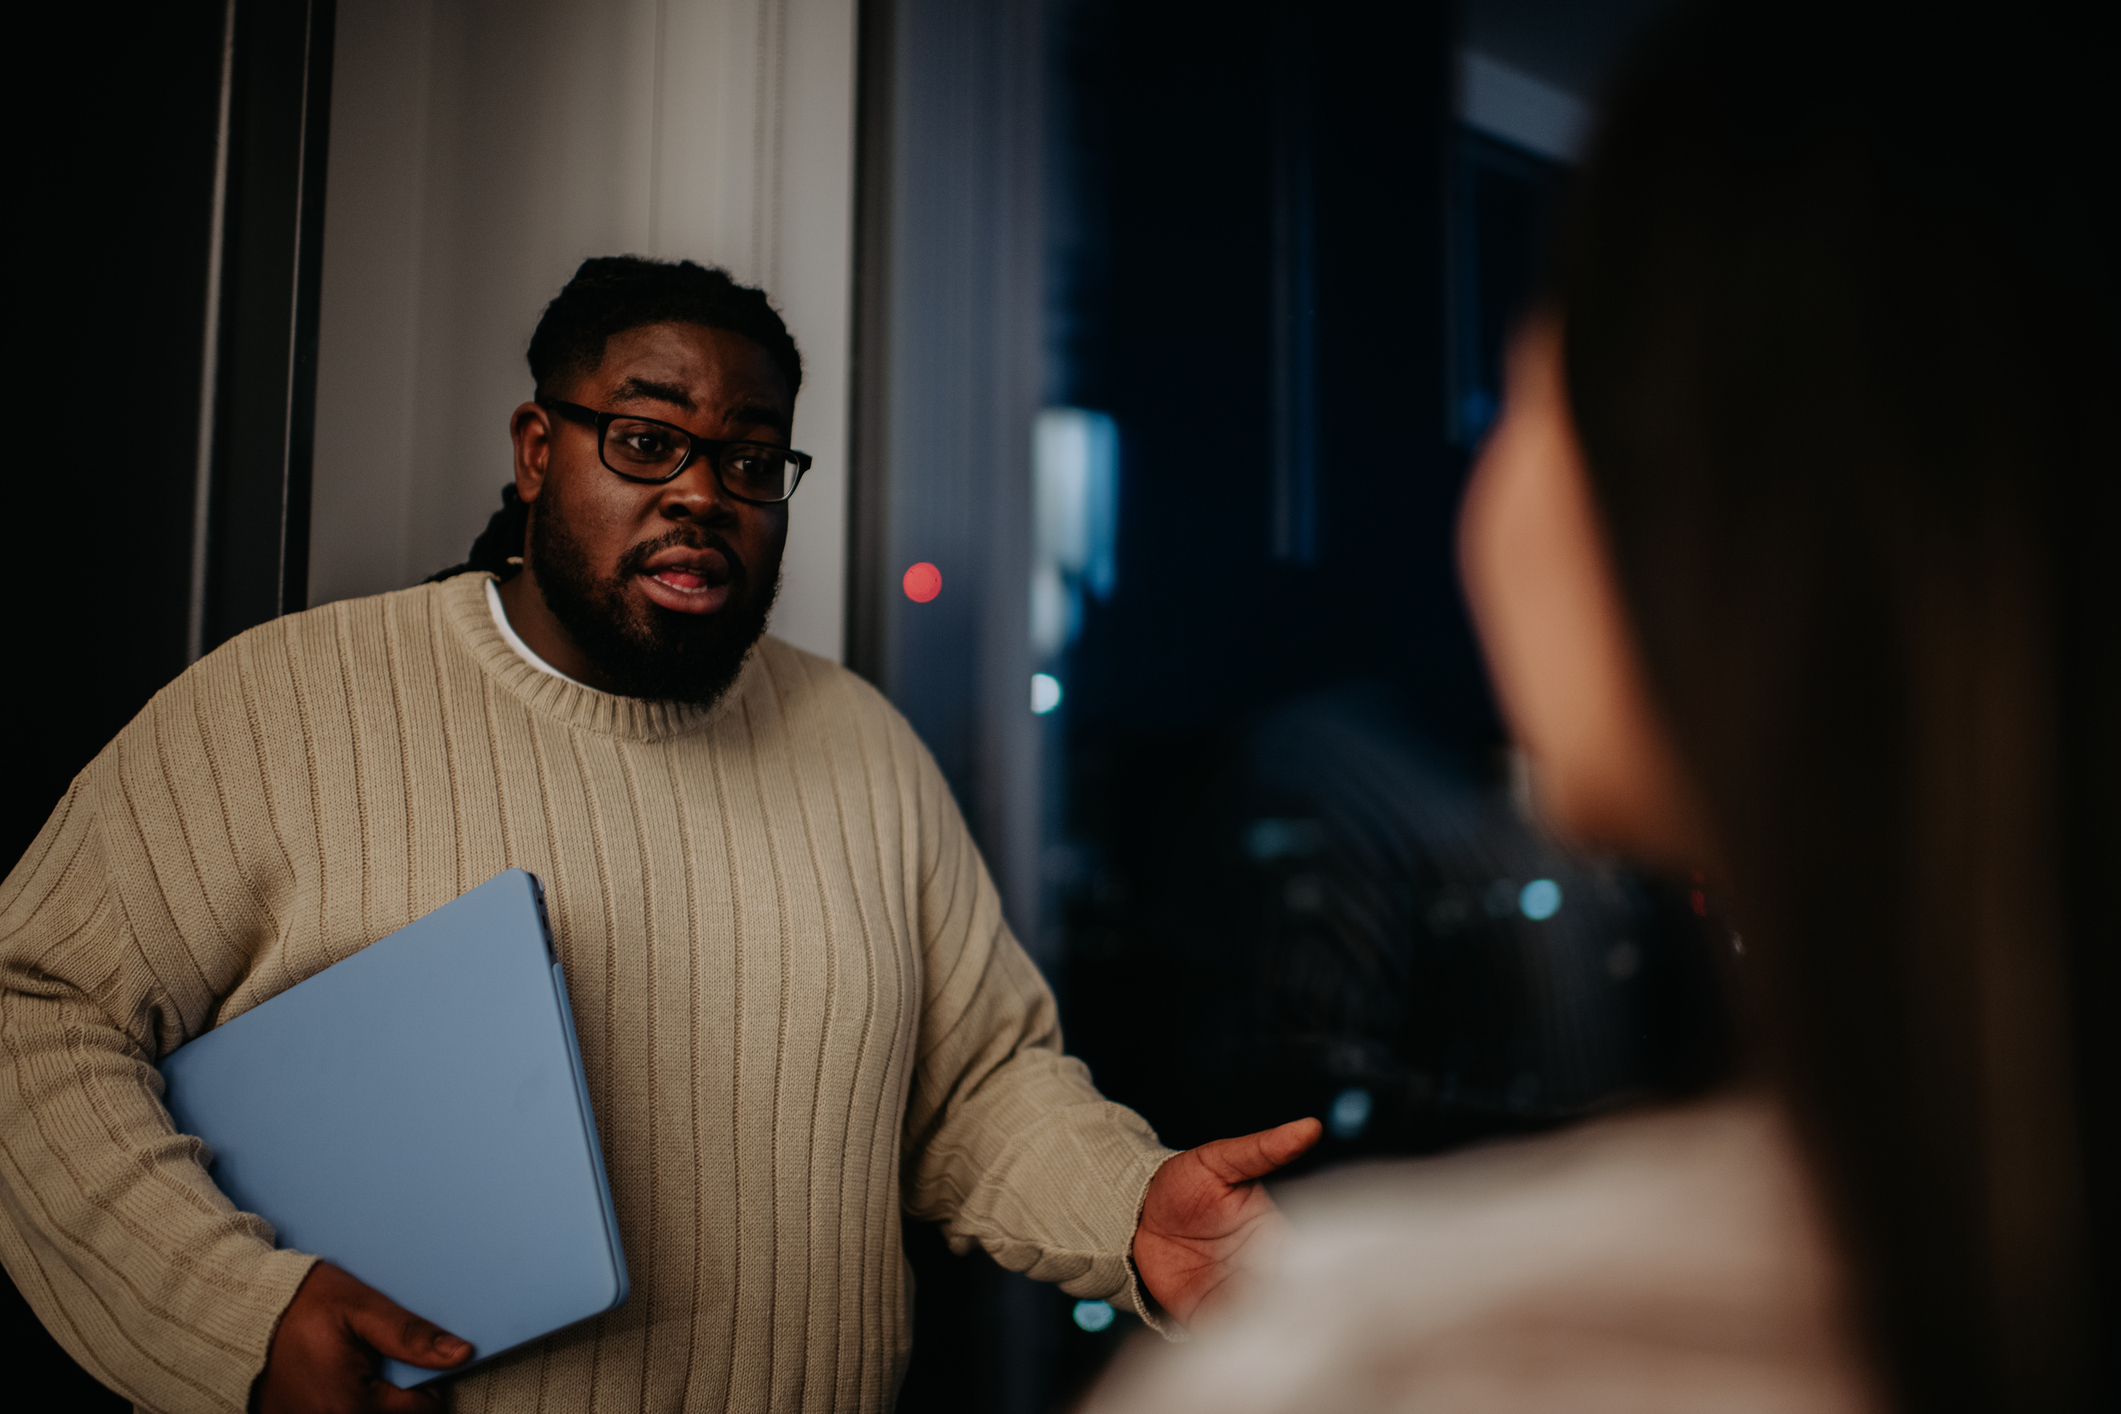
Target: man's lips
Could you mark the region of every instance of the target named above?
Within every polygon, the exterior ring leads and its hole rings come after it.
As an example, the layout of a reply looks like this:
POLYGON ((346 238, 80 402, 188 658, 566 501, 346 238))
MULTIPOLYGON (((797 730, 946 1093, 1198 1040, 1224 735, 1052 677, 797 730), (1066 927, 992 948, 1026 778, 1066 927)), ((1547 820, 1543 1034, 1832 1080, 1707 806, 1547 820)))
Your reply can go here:
POLYGON ((644 589, 651 600, 673 611, 700 614, 716 612, 729 600, 734 577, 729 559, 717 548, 694 549, 678 547, 653 555, 639 573, 644 589))

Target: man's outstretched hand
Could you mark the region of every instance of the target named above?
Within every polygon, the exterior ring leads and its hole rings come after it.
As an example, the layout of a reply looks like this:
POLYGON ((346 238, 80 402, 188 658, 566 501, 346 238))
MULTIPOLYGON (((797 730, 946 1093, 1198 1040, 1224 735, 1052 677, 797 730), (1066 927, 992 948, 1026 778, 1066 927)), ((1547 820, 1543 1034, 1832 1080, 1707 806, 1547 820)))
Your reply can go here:
POLYGON ((1133 1245, 1135 1267, 1151 1296, 1180 1322, 1188 1321, 1234 1274, 1239 1256, 1252 1244, 1278 1236, 1284 1221, 1258 1180, 1308 1151, 1323 1134, 1320 1121, 1309 1117, 1254 1134, 1212 1142, 1169 1158, 1150 1181, 1133 1245))
POLYGON ((443 1408, 439 1394, 429 1386, 407 1391, 385 1382, 379 1374, 380 1359, 389 1358, 427 1369, 447 1369, 463 1363, 472 1353, 472 1345, 406 1310, 340 1268, 319 1261, 304 1280, 276 1330, 265 1368, 255 1384, 252 1405, 255 1414, 426 1414, 443 1408))

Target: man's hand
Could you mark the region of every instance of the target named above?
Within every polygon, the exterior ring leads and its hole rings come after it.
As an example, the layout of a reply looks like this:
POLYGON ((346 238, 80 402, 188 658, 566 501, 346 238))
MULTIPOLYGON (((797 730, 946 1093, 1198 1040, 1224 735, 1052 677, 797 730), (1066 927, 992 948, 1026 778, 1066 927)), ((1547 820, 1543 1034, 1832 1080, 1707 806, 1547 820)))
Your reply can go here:
POLYGON ((343 1270, 322 1261, 312 1268, 283 1316, 254 1389, 252 1404, 255 1414, 423 1414, 443 1408, 439 1394, 429 1387, 406 1391, 384 1381, 379 1374, 380 1359, 389 1358, 427 1369, 446 1369, 464 1362, 473 1353, 470 1344, 409 1312, 343 1270))
POLYGON ((1150 1181, 1133 1245, 1135 1267, 1151 1296, 1180 1322, 1188 1321, 1234 1274, 1238 1257, 1253 1243, 1279 1236, 1285 1222, 1258 1180, 1303 1154, 1322 1137, 1322 1126, 1317 1119, 1302 1119, 1251 1135, 1212 1142, 1169 1158, 1150 1181))

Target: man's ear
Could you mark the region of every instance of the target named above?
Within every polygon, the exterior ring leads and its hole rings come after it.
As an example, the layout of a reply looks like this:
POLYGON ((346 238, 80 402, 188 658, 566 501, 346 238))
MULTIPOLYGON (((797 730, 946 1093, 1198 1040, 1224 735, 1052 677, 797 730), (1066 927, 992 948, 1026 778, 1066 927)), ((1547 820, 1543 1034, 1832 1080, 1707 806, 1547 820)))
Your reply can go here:
POLYGON ((514 478, 518 494, 525 503, 534 503, 539 497, 550 463, 554 431, 550 414, 535 402, 526 402, 518 407, 511 416, 510 431, 513 447, 514 478))

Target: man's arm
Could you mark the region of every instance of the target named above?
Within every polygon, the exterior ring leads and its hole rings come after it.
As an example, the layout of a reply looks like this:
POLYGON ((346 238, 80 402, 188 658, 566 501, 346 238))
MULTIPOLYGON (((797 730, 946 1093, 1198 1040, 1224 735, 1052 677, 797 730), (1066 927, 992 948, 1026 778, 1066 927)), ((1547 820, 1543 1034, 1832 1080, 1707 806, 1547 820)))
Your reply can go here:
POLYGON ((1184 1321, 1220 1288, 1249 1246, 1272 1235, 1281 1221, 1257 1179, 1309 1148, 1320 1132, 1314 1120, 1173 1155, 1137 1114, 1100 1096, 1081 1062, 1062 1053, 1056 1007, 1050 990, 1003 920, 999 897, 937 769, 916 745, 920 774, 920 922, 925 970, 919 1061, 907 1118, 907 1208, 913 1216, 939 1222, 955 1251, 979 1244, 1003 1265, 1087 1298, 1126 1295, 1142 1317, 1157 1325, 1164 1310, 1184 1321))
MULTIPOLYGON (((895 744, 914 758, 913 840, 919 892, 914 904, 923 970, 917 1063, 906 1115, 904 1197, 909 1215, 940 1224, 954 1251, 981 1246, 1001 1264, 1089 1299, 1119 1296, 1135 1287, 1128 1253, 1142 1198, 1155 1172, 1170 1155, 1138 1115, 1099 1096, 1081 1062, 1063 1054, 1052 992, 1003 921, 1000 899, 937 767, 901 722, 895 744)), ((1149 1316, 1148 1303, 1137 1296, 1132 1304, 1149 1316)))
POLYGON ((125 859, 114 861, 98 806, 118 771, 115 745, 82 775, 0 890, 0 1256, 25 1297, 61 1344, 98 1379, 149 1409, 243 1410, 276 1322, 313 1260, 273 1249, 269 1226, 236 1210, 209 1180, 198 1140, 176 1133, 159 1101, 163 1083, 152 1062, 168 1033, 184 1034, 188 1019, 136 945, 122 887, 125 859))
MULTIPOLYGON (((184 764, 210 750, 181 686, 157 701, 79 779, 0 889, 0 1257, 38 1316, 72 1356, 104 1383, 151 1410, 414 1410, 440 1407, 432 1394, 399 1392, 375 1379, 378 1352, 434 1369, 462 1362, 470 1350, 339 1270, 273 1247, 273 1231, 258 1217, 237 1211, 209 1178, 200 1142, 173 1130, 153 1060, 210 1025, 216 1006, 245 973, 244 948, 272 934, 258 885, 241 870, 233 840, 217 841, 176 807, 184 764)), ((240 754, 219 742, 214 757, 223 772, 241 773, 240 754)))

